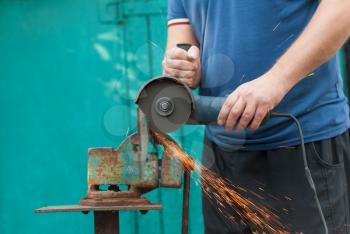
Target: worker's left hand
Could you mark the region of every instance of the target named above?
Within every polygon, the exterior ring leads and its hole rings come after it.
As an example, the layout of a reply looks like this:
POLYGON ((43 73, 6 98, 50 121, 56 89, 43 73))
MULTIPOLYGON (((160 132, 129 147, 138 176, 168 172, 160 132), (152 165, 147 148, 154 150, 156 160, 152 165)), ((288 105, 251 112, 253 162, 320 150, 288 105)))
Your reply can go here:
POLYGON ((225 129, 229 131, 235 129, 241 131, 248 127, 251 130, 256 130, 261 124, 267 114, 280 102, 287 92, 281 80, 269 74, 266 74, 256 79, 241 85, 228 96, 222 108, 218 117, 218 124, 225 126, 225 129))

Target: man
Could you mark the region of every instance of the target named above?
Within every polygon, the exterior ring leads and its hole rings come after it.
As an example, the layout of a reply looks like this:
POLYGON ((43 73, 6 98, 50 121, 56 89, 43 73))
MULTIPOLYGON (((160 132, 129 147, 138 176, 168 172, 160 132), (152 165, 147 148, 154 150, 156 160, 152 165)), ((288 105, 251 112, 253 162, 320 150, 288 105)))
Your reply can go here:
MULTIPOLYGON (((200 86, 200 94, 208 96, 228 96, 218 118, 218 125, 206 126, 206 145, 203 151, 203 164, 223 177, 227 178, 233 183, 264 196, 263 202, 274 209, 281 217, 290 233, 318 234, 325 233, 321 216, 325 218, 329 233, 350 233, 349 201, 350 173, 349 169, 350 147, 348 130, 349 126, 349 112, 346 98, 342 90, 342 83, 338 69, 337 57, 333 56, 350 35, 350 0, 168 0, 168 47, 163 64, 164 74, 177 78, 192 88, 200 86), (301 123, 306 144, 307 159, 316 188, 323 215, 318 212, 316 201, 305 176, 300 144, 300 138, 295 124, 287 118, 272 118, 262 124, 264 117, 271 111, 293 114, 301 123), (189 43, 193 45, 188 52, 175 47, 179 43, 189 43)), ((237 223, 229 223, 218 212, 215 202, 203 196, 203 208, 206 234, 242 233, 254 233, 254 224, 242 225, 237 215, 237 223)), ((258 202, 257 198, 250 198, 258 202)))

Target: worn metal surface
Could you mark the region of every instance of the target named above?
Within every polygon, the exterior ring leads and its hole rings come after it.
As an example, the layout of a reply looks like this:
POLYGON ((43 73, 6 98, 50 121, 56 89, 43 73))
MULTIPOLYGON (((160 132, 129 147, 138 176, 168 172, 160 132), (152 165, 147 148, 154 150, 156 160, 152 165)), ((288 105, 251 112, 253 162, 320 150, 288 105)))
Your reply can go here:
POLYGON ((164 155, 163 153, 162 164, 162 168, 161 172, 160 185, 163 187, 170 187, 177 188, 181 187, 182 181, 183 168, 182 164, 180 160, 172 156, 165 153, 164 155))
POLYGON ((155 154, 147 154, 145 162, 141 164, 141 154, 140 150, 139 137, 136 133, 129 137, 120 145, 118 149, 110 148, 95 148, 89 149, 88 158, 88 179, 89 191, 95 185, 114 185, 123 184, 132 185, 140 187, 157 187, 158 171, 158 160, 155 154), (146 172, 148 173, 141 173, 141 171, 146 172))
POLYGON ((144 114, 138 107, 137 109, 137 119, 138 133, 138 137, 140 140, 140 144, 139 148, 140 152, 139 160, 140 160, 139 168, 140 172, 140 176, 141 178, 146 177, 148 172, 141 169, 145 168, 145 164, 147 159, 149 149, 149 145, 150 141, 148 124, 144 114))
POLYGON ((159 178, 161 186, 177 188, 181 186, 183 169, 182 164, 174 155, 168 155, 170 151, 164 151, 162 157, 162 163, 160 169, 158 163, 158 154, 151 152, 153 148, 156 149, 155 143, 149 133, 148 124, 147 119, 141 109, 138 109, 138 116, 137 120, 138 132, 128 137, 117 149, 113 148, 90 148, 88 154, 88 191, 86 197, 80 200, 80 204, 88 206, 141 205, 145 205, 150 204, 149 200, 140 196, 158 187, 159 178), (118 185, 129 185, 126 190, 121 191, 118 185), (100 188, 104 185, 108 185, 107 191, 100 188), (161 171, 161 177, 157 174, 161 171))
MULTIPOLYGON (((80 202, 81 205, 92 206, 111 206, 130 205, 146 205, 150 204, 150 202, 147 198, 143 198, 139 197, 138 198, 128 197, 108 197, 106 196, 102 198, 89 198, 81 199, 80 202)), ((122 193, 123 192, 119 193, 122 194, 122 193)))
POLYGON ((158 203, 152 203, 154 204, 142 205, 130 205, 108 206, 91 206, 73 205, 51 206, 46 206, 35 210, 35 213, 48 213, 67 212, 79 212, 100 211, 132 211, 141 210, 139 211, 146 210, 158 210, 162 209, 162 205, 158 203))
POLYGON ((100 206, 111 205, 122 205, 129 204, 133 205, 140 204, 149 204, 148 200, 141 197, 142 194, 151 190, 158 186, 158 158, 156 153, 148 153, 148 138, 142 140, 142 138, 139 133, 135 133, 127 138, 117 149, 111 148, 94 148, 89 150, 88 157, 88 190, 86 198, 81 199, 80 204, 83 205, 100 206), (128 189, 123 191, 120 190, 118 185, 128 185, 128 189), (109 185, 108 190, 101 190, 101 185, 109 185), (142 148, 141 141, 144 146, 142 148))
MULTIPOLYGON (((91 148, 88 152, 88 191, 86 197, 81 200, 80 205, 102 206, 107 205, 138 204, 147 204, 150 202, 146 199, 141 199, 142 194, 150 191, 158 186, 159 177, 158 154, 151 152, 152 148, 157 148, 151 145, 155 143, 149 133, 148 123, 144 113, 138 108, 138 116, 137 120, 138 132, 128 137, 117 149, 113 148, 91 148), (128 185, 128 189, 120 192, 119 185, 128 185), (108 190, 101 190, 101 185, 109 185, 108 190)), ((169 151, 164 151, 162 159, 160 182, 161 186, 166 187, 173 187, 177 188, 181 186, 183 169, 182 164, 174 155, 168 155, 169 151)))
POLYGON ((95 234, 119 234, 119 212, 117 211, 95 211, 94 214, 94 228, 95 234))

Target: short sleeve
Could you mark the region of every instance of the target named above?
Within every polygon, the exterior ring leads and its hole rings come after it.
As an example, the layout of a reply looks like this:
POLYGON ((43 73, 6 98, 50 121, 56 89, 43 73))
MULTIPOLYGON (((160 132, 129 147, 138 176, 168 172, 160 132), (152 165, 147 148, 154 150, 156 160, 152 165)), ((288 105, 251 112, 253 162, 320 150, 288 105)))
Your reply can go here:
POLYGON ((168 24, 181 23, 188 23, 189 21, 186 13, 184 9, 183 1, 181 0, 168 0, 168 24))

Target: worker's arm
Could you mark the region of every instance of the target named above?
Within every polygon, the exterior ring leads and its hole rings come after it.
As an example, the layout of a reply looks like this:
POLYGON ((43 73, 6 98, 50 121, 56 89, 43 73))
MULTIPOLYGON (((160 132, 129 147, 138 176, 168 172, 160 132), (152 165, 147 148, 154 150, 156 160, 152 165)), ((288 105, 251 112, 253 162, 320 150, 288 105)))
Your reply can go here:
POLYGON ((272 110, 297 83, 329 59, 337 51, 350 35, 350 16, 349 12, 350 6, 350 0, 322 0, 315 14, 308 25, 300 36, 294 43, 267 73, 257 79, 242 85, 231 94, 226 101, 222 109, 218 118, 218 123, 225 126, 227 130, 235 129, 240 131, 248 127, 253 130, 257 129, 268 112, 272 110))
POLYGON ((193 32, 192 28, 190 24, 175 24, 173 25, 169 25, 168 30, 167 50, 162 64, 163 66, 163 74, 169 76, 180 79, 184 83, 191 87, 197 87, 200 81, 201 72, 200 55, 198 42, 193 32), (180 43, 185 43, 193 45, 188 52, 175 46, 180 43))

